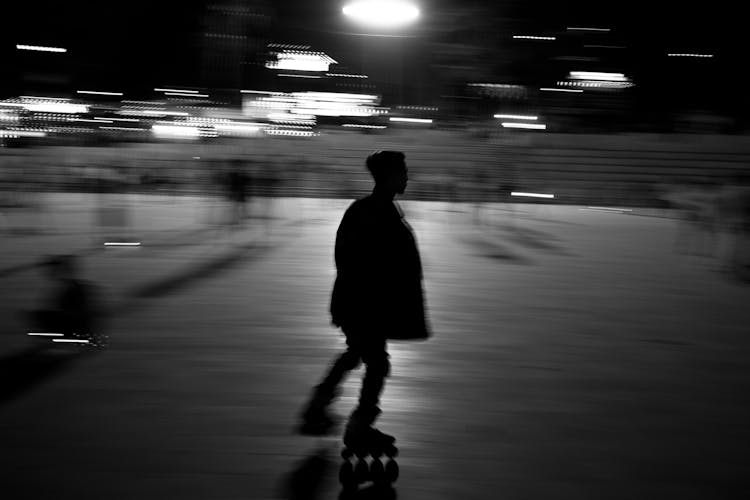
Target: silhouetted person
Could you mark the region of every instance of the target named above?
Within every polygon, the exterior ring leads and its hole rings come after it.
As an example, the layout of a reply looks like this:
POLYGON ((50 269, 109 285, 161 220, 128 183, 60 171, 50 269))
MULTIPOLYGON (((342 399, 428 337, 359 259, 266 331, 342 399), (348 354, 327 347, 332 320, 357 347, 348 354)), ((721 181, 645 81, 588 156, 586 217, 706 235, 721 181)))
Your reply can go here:
POLYGON ((429 332, 425 317, 420 256, 413 233, 394 199, 394 195, 403 193, 407 183, 407 170, 403 152, 383 151, 368 156, 366 165, 376 181, 372 194, 356 201, 346 210, 336 235, 335 258, 337 273, 330 306, 333 324, 343 330, 348 348, 334 362, 324 380, 315 388, 312 398, 303 414, 302 433, 323 434, 334 424, 326 409, 338 393, 338 388, 345 375, 363 362, 366 366, 358 405, 351 415, 343 438, 349 448, 363 442, 394 440, 371 426, 380 413, 379 400, 390 366, 386 345, 388 339, 410 340, 427 339, 429 332))
POLYGON ((232 206, 232 212, 231 223, 238 224, 247 217, 247 208, 246 206, 248 193, 251 183, 251 178, 243 169, 241 160, 237 159, 231 161, 230 169, 227 173, 226 183, 227 195, 232 206))
POLYGON ((91 285, 78 278, 75 259, 73 256, 56 256, 43 264, 52 281, 52 287, 51 292, 42 309, 31 312, 31 321, 34 328, 49 333, 60 333, 67 337, 73 337, 92 340, 99 339, 100 335, 96 330, 96 321, 97 311, 94 305, 94 293, 91 285))

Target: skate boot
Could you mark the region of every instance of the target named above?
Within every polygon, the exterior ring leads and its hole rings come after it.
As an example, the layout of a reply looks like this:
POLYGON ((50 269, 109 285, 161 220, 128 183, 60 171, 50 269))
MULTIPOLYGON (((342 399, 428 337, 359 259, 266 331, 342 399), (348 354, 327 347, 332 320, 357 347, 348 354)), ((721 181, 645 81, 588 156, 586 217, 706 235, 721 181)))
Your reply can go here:
POLYGON ((318 386, 315 390, 314 394, 306 408, 301 415, 301 422, 298 428, 298 432, 304 435, 320 436, 329 434, 336 425, 337 421, 330 413, 328 408, 336 395, 336 391, 325 391, 318 386))
POLYGON ((344 461, 341 467, 339 476, 341 484, 346 488, 355 488, 364 483, 387 484, 395 482, 399 474, 399 469, 395 459, 398 453, 395 443, 395 438, 374 428, 365 421, 352 418, 347 426, 344 438, 344 448, 341 454, 344 461))

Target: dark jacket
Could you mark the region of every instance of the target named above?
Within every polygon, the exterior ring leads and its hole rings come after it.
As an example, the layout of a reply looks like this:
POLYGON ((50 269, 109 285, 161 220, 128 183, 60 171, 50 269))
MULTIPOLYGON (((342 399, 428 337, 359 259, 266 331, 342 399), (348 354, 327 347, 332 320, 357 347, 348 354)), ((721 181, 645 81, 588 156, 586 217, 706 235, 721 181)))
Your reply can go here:
POLYGON ((337 232, 335 255, 337 275, 333 290, 330 310, 333 324, 347 330, 365 330, 393 339, 409 340, 426 339, 430 335, 426 320, 422 282, 422 268, 418 249, 411 227, 406 223, 400 210, 391 199, 374 193, 354 202, 346 211, 337 232))

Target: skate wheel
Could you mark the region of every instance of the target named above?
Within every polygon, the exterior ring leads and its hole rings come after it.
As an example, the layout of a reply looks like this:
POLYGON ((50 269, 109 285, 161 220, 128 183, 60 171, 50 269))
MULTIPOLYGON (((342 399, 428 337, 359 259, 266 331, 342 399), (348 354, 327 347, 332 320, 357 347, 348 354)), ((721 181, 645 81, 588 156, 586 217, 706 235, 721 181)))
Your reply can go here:
POLYGON ((352 450, 348 448, 344 448, 341 452, 341 457, 345 460, 349 460, 353 455, 353 454, 352 450))
POLYGON ((362 483, 367 481, 369 476, 369 469, 368 465, 366 461, 361 458, 357 463, 357 464, 354 468, 354 478, 357 483, 362 483))
POLYGON ((339 472, 339 480, 342 485, 346 487, 355 484, 354 477, 355 479, 354 469, 350 461, 345 461, 341 466, 339 472))
POLYGON ((374 458, 371 464, 369 469, 370 473, 370 477, 372 481, 378 483, 383 481, 385 477, 385 470, 382 462, 379 458, 374 458))
POLYGON ((358 448, 353 451, 353 453, 361 460, 359 461, 363 461, 369 454, 368 450, 364 448, 358 448))
POLYGON ((384 470, 385 474, 385 479, 389 482, 393 483, 398 479, 399 473, 399 469, 398 465, 395 460, 389 460, 385 466, 384 470))

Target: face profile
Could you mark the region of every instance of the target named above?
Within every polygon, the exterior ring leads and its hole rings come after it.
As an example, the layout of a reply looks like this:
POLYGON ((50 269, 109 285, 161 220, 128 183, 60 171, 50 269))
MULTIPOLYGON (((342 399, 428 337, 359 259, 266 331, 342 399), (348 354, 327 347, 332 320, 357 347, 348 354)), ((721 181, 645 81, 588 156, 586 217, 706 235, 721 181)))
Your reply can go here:
POLYGON ((366 164, 368 169, 372 174, 376 184, 376 189, 381 192, 387 192, 392 195, 399 194, 403 194, 406 188, 408 179, 408 171, 405 160, 405 156, 402 152, 396 151, 379 151, 370 155, 367 159, 366 164))

